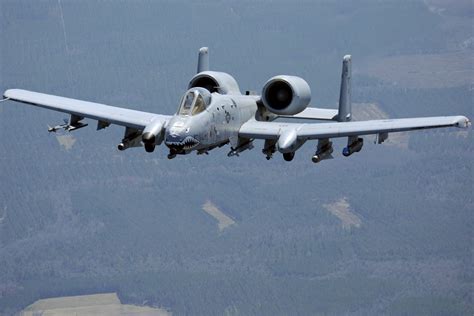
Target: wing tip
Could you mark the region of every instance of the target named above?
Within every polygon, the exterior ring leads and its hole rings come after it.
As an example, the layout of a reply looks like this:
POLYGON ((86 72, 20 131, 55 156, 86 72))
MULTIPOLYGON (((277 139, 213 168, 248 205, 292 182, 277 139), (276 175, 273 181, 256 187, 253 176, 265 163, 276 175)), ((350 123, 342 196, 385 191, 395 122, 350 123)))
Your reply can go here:
POLYGON ((471 126, 471 122, 468 118, 464 116, 460 116, 457 120, 457 121, 455 125, 460 128, 469 128, 471 126))
POLYGON ((4 91, 3 96, 5 98, 9 98, 11 93, 13 90, 14 89, 8 89, 4 91))
POLYGON ((14 98, 15 93, 17 93, 22 91, 24 90, 18 89, 8 89, 4 91, 3 96, 5 98, 14 98))

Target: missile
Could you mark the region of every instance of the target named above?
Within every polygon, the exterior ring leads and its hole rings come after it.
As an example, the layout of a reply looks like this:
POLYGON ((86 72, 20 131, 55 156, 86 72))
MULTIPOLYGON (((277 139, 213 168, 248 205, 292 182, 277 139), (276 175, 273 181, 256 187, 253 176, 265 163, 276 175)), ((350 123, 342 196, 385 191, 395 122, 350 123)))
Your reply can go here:
POLYGON ((252 141, 253 140, 248 140, 248 141, 242 144, 236 148, 231 148, 231 150, 228 154, 228 157, 234 156, 238 156, 239 153, 246 150, 250 150, 254 148, 252 141))
POLYGON ((122 151, 128 148, 129 148, 129 143, 127 142, 123 142, 119 144, 118 143, 117 149, 118 147, 118 150, 122 151))
POLYGON ((357 140, 356 140, 346 147, 343 150, 342 154, 346 157, 350 156, 351 155, 356 152, 359 152, 363 146, 363 138, 357 138, 357 140))
POLYGON ((312 159, 313 163, 317 163, 323 160, 327 159, 331 159, 333 158, 331 154, 333 153, 333 151, 332 142, 328 142, 323 146, 321 148, 318 144, 318 148, 319 147, 315 154, 315 155, 312 156, 312 159))
POLYGON ((323 160, 327 159, 331 159, 333 158, 332 156, 333 148, 331 147, 326 150, 316 154, 312 156, 312 161, 313 163, 317 163, 323 160))

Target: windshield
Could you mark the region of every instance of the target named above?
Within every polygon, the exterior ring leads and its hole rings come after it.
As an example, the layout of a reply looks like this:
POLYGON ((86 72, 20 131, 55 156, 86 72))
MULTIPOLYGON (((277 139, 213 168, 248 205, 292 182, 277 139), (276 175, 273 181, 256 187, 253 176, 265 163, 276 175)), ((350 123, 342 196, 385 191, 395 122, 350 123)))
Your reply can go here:
POLYGON ((192 107, 195 96, 195 94, 191 91, 186 94, 183 99, 179 112, 180 115, 190 115, 191 111, 191 107, 192 107))
POLYGON ((198 93, 195 104, 192 111, 192 115, 195 115, 200 113, 204 111, 206 107, 203 99, 201 95, 199 94, 198 93))
POLYGON ((197 88, 187 92, 183 98, 181 104, 178 114, 187 116, 192 115, 197 115, 205 110, 210 101, 210 95, 205 94, 205 92, 199 90, 199 88, 197 88), (204 92, 204 96, 203 95, 204 92))

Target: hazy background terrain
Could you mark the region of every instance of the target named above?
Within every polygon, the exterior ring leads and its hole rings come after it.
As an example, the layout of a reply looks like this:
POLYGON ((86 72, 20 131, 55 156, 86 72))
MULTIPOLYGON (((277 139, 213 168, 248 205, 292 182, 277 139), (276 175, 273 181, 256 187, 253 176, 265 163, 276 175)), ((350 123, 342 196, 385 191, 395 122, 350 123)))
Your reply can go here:
MULTIPOLYGON (((209 156, 191 155, 168 161, 164 146, 149 155, 142 149, 116 150, 124 131, 116 125, 96 133, 94 121, 91 126, 61 137, 47 133, 47 124, 60 123, 66 115, 6 101, 0 105, 0 314, 11 314, 41 298, 117 291, 122 303, 164 307, 175 314, 206 315, 370 314, 469 315, 474 314, 473 130, 446 129, 398 135, 385 145, 374 145, 368 136, 363 151, 347 159, 339 154, 346 140, 336 141, 337 158, 314 166, 310 159, 317 143, 307 143, 288 164, 278 155, 266 162, 259 141, 253 150, 228 159, 228 146, 211 152, 209 156)), ((279 73, 304 77, 311 86, 314 106, 333 107, 337 105, 342 55, 353 54, 353 115, 366 118, 464 114, 473 119, 473 67, 474 45, 472 1, 327 1, 0 1, 0 90, 20 88, 172 115, 189 79, 195 73, 198 47, 210 46, 211 68, 229 72, 239 81, 241 89, 259 91, 267 79, 279 73)))

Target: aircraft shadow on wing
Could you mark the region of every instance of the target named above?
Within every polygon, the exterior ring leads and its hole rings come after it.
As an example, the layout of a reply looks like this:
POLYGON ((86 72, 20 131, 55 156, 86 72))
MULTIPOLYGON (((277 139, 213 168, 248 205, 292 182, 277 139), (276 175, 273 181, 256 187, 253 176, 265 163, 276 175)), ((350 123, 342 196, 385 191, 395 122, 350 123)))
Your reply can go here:
POLYGON ((103 129, 114 123, 125 127, 124 136, 118 146, 119 151, 134 147, 144 147, 147 152, 153 152, 156 146, 165 143, 169 150, 168 159, 191 153, 206 154, 212 149, 230 144, 231 149, 227 156, 237 156, 242 152, 253 148, 253 140, 258 139, 264 140, 263 153, 268 160, 278 151, 287 162, 293 160, 296 151, 308 140, 317 140, 317 146, 311 161, 317 163, 326 159, 331 159, 333 151, 332 138, 347 137, 347 144, 342 153, 345 157, 360 151, 363 145, 363 135, 376 135, 376 142, 380 144, 388 138, 389 133, 422 129, 448 127, 469 127, 471 122, 464 116, 451 116, 374 120, 351 122, 351 56, 347 55, 343 57, 339 104, 339 109, 326 109, 310 107, 311 91, 307 82, 298 76, 279 75, 269 79, 265 84, 260 95, 247 92, 242 94, 236 80, 227 73, 209 70, 209 51, 207 47, 199 49, 197 73, 189 82, 188 89, 182 98, 176 114, 172 115, 162 115, 18 89, 9 89, 4 92, 4 100, 12 100, 70 114, 70 119, 59 125, 48 127, 48 131, 55 132, 61 129, 71 131, 87 126, 82 120, 86 118, 98 120, 97 130, 103 129), (291 122, 292 119, 315 120, 309 123, 291 122), (285 118, 284 123, 276 118, 285 118))

